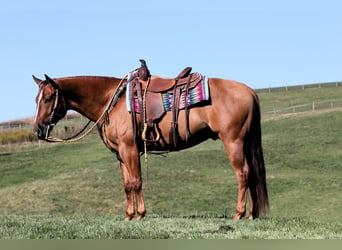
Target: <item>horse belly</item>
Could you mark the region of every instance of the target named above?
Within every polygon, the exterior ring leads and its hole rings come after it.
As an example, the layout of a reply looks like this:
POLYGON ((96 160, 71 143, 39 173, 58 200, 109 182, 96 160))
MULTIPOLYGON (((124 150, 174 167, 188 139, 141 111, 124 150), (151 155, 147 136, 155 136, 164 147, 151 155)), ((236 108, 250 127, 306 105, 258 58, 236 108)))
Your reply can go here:
MULTIPOLYGON (((190 135, 187 139, 186 115, 184 110, 180 110, 178 120, 178 134, 177 147, 173 150, 179 150, 191 147, 204 141, 210 138, 216 139, 217 135, 208 127, 208 122, 206 118, 206 107, 195 107, 190 109, 189 116, 189 121, 190 135)), ((172 148, 172 145, 170 145, 170 133, 172 121, 172 113, 168 111, 163 118, 158 124, 158 128, 160 132, 161 136, 159 142, 154 144, 150 146, 154 150, 163 150, 172 148)))

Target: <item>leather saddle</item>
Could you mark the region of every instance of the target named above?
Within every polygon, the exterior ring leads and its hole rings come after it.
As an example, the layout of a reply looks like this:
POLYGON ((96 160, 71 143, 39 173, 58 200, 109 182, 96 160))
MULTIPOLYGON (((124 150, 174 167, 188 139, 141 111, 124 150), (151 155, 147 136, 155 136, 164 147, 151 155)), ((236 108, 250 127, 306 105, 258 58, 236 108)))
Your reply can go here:
MULTIPOLYGON (((166 112, 163 99, 163 94, 168 93, 172 98, 171 102, 172 122, 171 121, 169 140, 170 147, 176 147, 178 138, 178 116, 180 108, 180 101, 182 94, 185 96, 185 104, 184 108, 186 112, 186 117, 185 121, 187 130, 186 139, 190 136, 189 123, 189 112, 187 102, 187 97, 190 89, 191 89, 198 85, 202 80, 202 75, 198 73, 191 73, 192 67, 187 67, 178 74, 178 76, 174 78, 165 78, 157 76, 150 76, 147 80, 139 78, 139 74, 132 82, 133 86, 132 90, 133 92, 131 101, 132 119, 133 126, 136 134, 139 133, 136 128, 136 113, 140 113, 141 118, 143 125, 141 136, 144 141, 154 143, 158 142, 160 138, 160 134, 157 125, 166 112), (138 99, 139 112, 135 112, 133 108, 134 99, 138 99)), ((143 67, 147 67, 145 61, 143 67)))
POLYGON ((150 82, 148 87, 148 91, 150 92, 154 92, 159 93, 168 91, 176 87, 180 87, 186 85, 186 84, 190 84, 190 88, 194 87, 200 80, 201 76, 199 73, 191 73, 192 68, 191 67, 187 67, 175 78, 165 78, 157 76, 151 76, 150 82))

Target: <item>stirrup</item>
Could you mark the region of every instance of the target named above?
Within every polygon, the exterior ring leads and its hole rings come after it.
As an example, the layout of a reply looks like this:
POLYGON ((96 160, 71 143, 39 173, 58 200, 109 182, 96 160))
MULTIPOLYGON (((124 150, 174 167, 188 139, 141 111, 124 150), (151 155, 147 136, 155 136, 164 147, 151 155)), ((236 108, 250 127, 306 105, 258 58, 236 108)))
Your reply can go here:
POLYGON ((159 141, 160 137, 160 134, 157 128, 156 123, 153 124, 153 128, 155 132, 156 136, 156 138, 151 140, 151 139, 146 138, 146 135, 148 127, 147 123, 144 123, 144 125, 143 129, 142 134, 141 136, 143 141, 148 142, 154 143, 159 141))

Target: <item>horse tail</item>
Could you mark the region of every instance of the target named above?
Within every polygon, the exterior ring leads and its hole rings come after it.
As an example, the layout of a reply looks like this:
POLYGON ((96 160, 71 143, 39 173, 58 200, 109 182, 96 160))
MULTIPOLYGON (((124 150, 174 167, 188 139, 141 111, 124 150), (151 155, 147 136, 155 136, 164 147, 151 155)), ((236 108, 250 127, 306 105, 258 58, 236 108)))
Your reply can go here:
POLYGON ((249 188, 251 197, 253 202, 253 218, 257 218, 267 212, 269 208, 268 195, 266 181, 266 175, 265 164, 263 154, 261 134, 261 118, 259 101, 258 97, 253 90, 253 102, 252 117, 249 129, 246 135, 244 145, 244 151, 250 171, 248 183, 249 188))

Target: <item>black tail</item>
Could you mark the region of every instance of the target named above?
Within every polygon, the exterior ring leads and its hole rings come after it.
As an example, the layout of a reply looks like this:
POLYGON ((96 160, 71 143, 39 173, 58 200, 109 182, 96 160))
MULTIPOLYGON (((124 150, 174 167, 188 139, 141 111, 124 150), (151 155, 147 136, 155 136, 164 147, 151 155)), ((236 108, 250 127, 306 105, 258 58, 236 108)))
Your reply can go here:
POLYGON ((259 100, 256 94, 254 92, 254 99, 252 120, 250 126, 249 130, 246 135, 244 145, 244 150, 250 170, 250 173, 248 183, 251 196, 253 203, 253 217, 256 218, 264 214, 268 211, 269 207, 267 187, 266 182, 266 173, 264 159, 263 154, 261 134, 261 120, 259 100))

